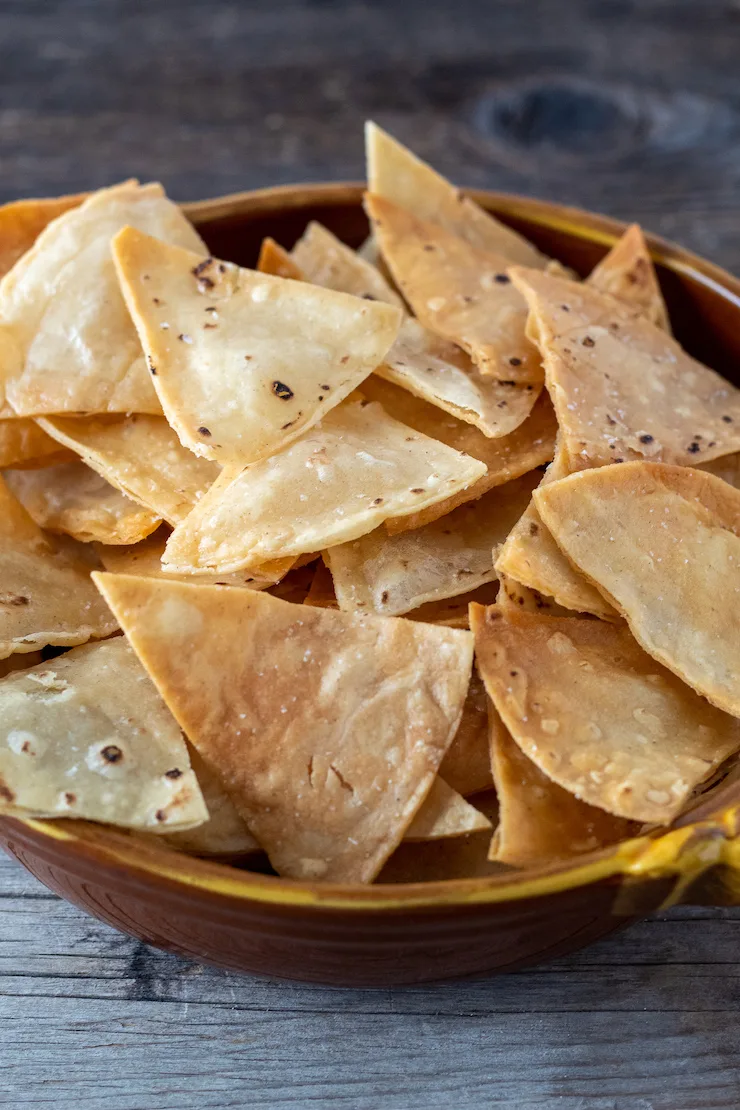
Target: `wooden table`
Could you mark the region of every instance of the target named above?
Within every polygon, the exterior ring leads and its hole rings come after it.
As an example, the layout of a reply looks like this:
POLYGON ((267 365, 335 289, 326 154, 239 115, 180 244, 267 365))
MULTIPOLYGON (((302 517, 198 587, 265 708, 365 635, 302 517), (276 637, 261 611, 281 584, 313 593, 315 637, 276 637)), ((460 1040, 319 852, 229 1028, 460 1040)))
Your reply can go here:
MULTIPOLYGON (((735 0, 346 0, 265 0, 261 3, 68 0, 64 5, 32 0, 0 3, 0 199, 94 187, 131 175, 162 178, 174 197, 188 199, 277 182, 361 177, 363 118, 372 116, 461 183, 537 194, 632 218, 731 267, 740 267, 740 4, 735 0)), ((346 991, 253 980, 185 963, 120 936, 52 896, 8 860, 0 868, 0 1105, 11 1110, 173 1110, 242 1107, 390 1110, 508 1107, 512 1110, 736 1110, 740 1103, 740 910, 683 909, 652 919, 569 959, 500 979, 390 991, 346 991)))

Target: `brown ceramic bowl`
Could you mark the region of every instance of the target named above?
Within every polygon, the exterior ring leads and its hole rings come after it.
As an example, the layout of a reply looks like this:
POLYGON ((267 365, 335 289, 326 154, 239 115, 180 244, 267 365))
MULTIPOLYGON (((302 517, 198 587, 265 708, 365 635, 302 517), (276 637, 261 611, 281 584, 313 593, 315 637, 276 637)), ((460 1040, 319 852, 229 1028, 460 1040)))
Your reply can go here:
MULTIPOLYGON (((298 883, 195 859, 108 828, 84 822, 0 820, 0 842, 46 886, 111 925, 148 943, 231 969, 331 984, 385 986, 515 968, 574 950, 640 916, 675 903, 740 904, 740 768, 731 767, 720 774, 675 827, 555 867, 462 880, 364 887, 298 883)), ((311 218, 322 221, 351 245, 358 245, 367 232, 359 185, 319 185, 270 189, 187 206, 214 254, 248 265, 254 264, 262 237, 269 234, 290 247, 311 218)), ((691 353, 737 382, 740 365, 740 283, 722 270, 671 244, 652 238, 650 242, 677 336, 691 353)), ((490 193, 476 193, 475 198, 551 254, 585 275, 625 229, 616 221, 556 205, 490 193)))

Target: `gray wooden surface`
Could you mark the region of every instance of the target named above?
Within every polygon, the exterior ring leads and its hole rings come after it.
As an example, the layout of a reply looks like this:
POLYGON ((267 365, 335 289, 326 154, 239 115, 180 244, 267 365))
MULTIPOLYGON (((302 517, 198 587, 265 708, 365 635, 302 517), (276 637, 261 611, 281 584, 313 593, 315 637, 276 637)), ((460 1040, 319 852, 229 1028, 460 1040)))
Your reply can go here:
MULTIPOLYGON (((561 199, 639 221, 737 270, 740 266, 740 2, 729 0, 270 0, 255 2, 124 0, 0 0, 0 200, 93 187, 133 174, 161 178, 177 199, 195 198, 277 182, 358 177, 362 174, 361 121, 371 115, 459 181, 561 199)), ((189 964, 122 937, 49 894, 10 860, 0 861, 0 1106, 9 1110, 179 1110, 238 1107, 386 1110, 505 1107, 514 1110, 737 1110, 740 1104, 740 910, 678 909, 549 966, 498 979, 392 991, 346 991, 251 980, 189 964)))

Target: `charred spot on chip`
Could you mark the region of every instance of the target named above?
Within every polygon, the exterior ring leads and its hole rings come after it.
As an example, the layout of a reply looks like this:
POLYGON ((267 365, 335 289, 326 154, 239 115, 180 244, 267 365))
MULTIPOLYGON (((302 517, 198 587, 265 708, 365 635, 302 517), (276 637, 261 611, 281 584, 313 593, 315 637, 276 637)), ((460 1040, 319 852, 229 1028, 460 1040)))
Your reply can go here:
POLYGON ((362 299, 366 299, 372 301, 376 301, 377 299, 375 296, 369 293, 365 293, 363 294, 362 295, 362 299))
POLYGON ((389 591, 387 590, 383 590, 381 594, 381 603, 383 604, 387 603, 387 602, 389 598, 389 591))
POLYGON ((196 278, 200 278, 207 269, 213 264, 214 260, 211 255, 192 268, 191 272, 196 278))
POLYGON ((425 492, 425 489, 421 487, 414 487, 416 488, 411 488, 410 492, 416 494, 420 494, 425 492))
POLYGON ((698 442, 694 441, 687 447, 687 451, 692 454, 696 454, 696 453, 700 452, 701 448, 700 444, 698 442))
POLYGON ((0 798, 9 803, 12 803, 15 799, 15 795, 11 789, 7 785, 4 780, 0 776, 0 798))
POLYGON ((377 497, 379 498, 374 499, 373 503, 374 505, 378 505, 382 504, 384 500, 382 497, 377 497))
POLYGON ((532 537, 539 535, 539 526, 537 522, 533 521, 529 523, 529 533, 532 537))
POLYGON ((0 594, 0 604, 1 604, 13 607, 22 607, 30 604, 30 599, 26 595, 10 594, 0 594))
POLYGON ((517 677, 518 673, 518 671, 516 670, 511 670, 510 673, 510 677, 517 677))
POLYGON ((218 268, 220 273, 225 273, 226 271, 226 265, 223 263, 219 263, 219 264, 218 268))
POLYGON ((148 361, 150 373, 156 377, 157 373, 156 367, 150 355, 148 361))
POLYGON ((216 313, 217 311, 217 307, 215 306, 206 306, 205 308, 205 312, 212 313, 216 313))
POLYGON ((325 392, 325 393, 329 391, 331 387, 330 385, 326 384, 320 384, 319 388, 325 392))
POLYGON ((157 297, 153 297, 152 300, 155 305, 161 305, 162 303, 161 299, 157 297))
POLYGON ((285 400, 289 400, 293 398, 294 394, 293 390, 287 385, 277 380, 273 380, 271 387, 273 394, 280 399, 285 400))
POLYGON ((513 380, 498 380, 498 384, 504 387, 515 387, 517 383, 513 380))
POLYGON ((733 420, 732 416, 728 415, 723 415, 722 418, 723 422, 727 423, 731 423, 734 421, 733 420))
POLYGON ((155 818, 159 823, 166 821, 167 815, 165 811, 159 808, 155 813, 155 818))
POLYGON ((342 364, 346 364, 349 360, 350 355, 344 355, 340 360, 341 365, 342 364))
POLYGON ((65 792, 64 796, 65 802, 69 805, 75 804, 77 800, 77 796, 72 792, 65 792))
POLYGON ((193 341, 191 336, 186 333, 180 333, 177 339, 187 344, 192 344, 193 341))
POLYGON ((165 772, 165 777, 172 779, 177 779, 182 776, 183 772, 179 768, 175 767, 165 772))
POLYGON ((207 438, 211 437, 212 433, 208 428, 204 426, 200 426, 197 430, 200 435, 207 438))
POLYGON ((435 249, 435 245, 431 243, 424 243, 423 246, 423 250, 426 251, 434 251, 435 249))
POLYGON ((560 307, 562 311, 569 312, 570 310, 570 306, 566 304, 561 304, 560 307))
POLYGON ((116 745, 110 744, 102 748, 100 753, 103 759, 107 762, 113 764, 119 763, 123 758, 123 751, 116 745))
POLYGON ((203 325, 204 329, 213 329, 217 328, 218 324, 208 322, 203 325))
POLYGON ((593 348, 595 345, 595 340, 591 336, 587 335, 582 340, 582 345, 589 348, 593 348))
POLYGON ((511 280, 508 274, 504 273, 496 273, 494 276, 494 282, 501 284, 508 284, 511 280))
POLYGON ((508 361, 511 366, 520 366, 522 363, 522 358, 515 356, 511 356, 508 361))
POLYGON ((643 444, 648 444, 653 442, 654 438, 650 433, 644 433, 639 436, 639 441, 643 444))
POLYGON ((294 419, 281 426, 281 430, 286 430, 293 426, 293 424, 297 421, 294 419))

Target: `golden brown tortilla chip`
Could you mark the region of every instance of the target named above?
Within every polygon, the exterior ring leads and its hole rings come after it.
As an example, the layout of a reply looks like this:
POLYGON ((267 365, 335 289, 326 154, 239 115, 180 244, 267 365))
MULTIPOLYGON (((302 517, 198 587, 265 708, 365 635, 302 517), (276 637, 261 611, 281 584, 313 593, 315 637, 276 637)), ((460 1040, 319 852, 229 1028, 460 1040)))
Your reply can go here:
POLYGON ((573 616, 575 612, 558 604, 554 599, 520 583, 497 569, 497 573, 500 587, 496 599, 496 604, 504 610, 513 609, 522 609, 531 613, 539 613, 550 616, 573 616))
POLYGON ((379 364, 396 336, 401 317, 400 310, 303 283, 258 273, 174 247, 128 228, 114 239, 112 248, 123 291, 153 373, 152 379, 167 417, 182 443, 197 454, 230 465, 244 465, 270 456, 301 436, 342 400, 379 364))
POLYGON ((491 838, 489 829, 462 836, 422 842, 402 842, 386 863, 377 878, 376 884, 420 883, 475 878, 492 875, 500 875, 509 870, 506 866, 487 860, 491 838))
POLYGON ((18 814, 82 818, 149 832, 196 826, 209 817, 180 730, 124 637, 118 637, 103 643, 82 647, 0 681, 0 810, 18 814))
POLYGON ((420 218, 440 225, 479 249, 502 254, 510 263, 543 268, 549 261, 530 242, 488 213, 425 163, 372 122, 368 121, 366 128, 367 176, 369 191, 417 214, 420 218))
POLYGON ((589 275, 588 284, 604 293, 610 294, 629 306, 637 307, 648 320, 670 333, 670 323, 650 253, 639 225, 633 223, 589 275))
POLYGON ((179 208, 167 199, 160 185, 127 183, 99 191, 51 223, 0 283, 0 379, 9 404, 18 415, 88 412, 160 412, 160 408, 137 336, 119 289, 110 249, 110 238, 127 224, 181 246, 199 250, 202 242, 179 208))
POLYGON ((174 526, 186 517, 200 498, 218 477, 221 468, 209 460, 198 458, 182 445, 164 417, 141 414, 133 414, 122 417, 51 417, 39 420, 44 429, 60 443, 76 452, 84 462, 124 494, 174 526))
POLYGON ((390 536, 383 526, 351 542, 329 548, 325 554, 332 576, 340 609, 374 612, 386 615, 402 615, 427 602, 464 593, 496 578, 493 562, 493 549, 502 543, 528 503, 539 476, 538 472, 531 473, 493 489, 477 501, 461 505, 450 514, 419 529, 390 536))
POLYGON ((499 823, 491 845, 490 859, 520 867, 542 866, 567 859, 577 854, 596 850, 636 834, 639 825, 585 803, 547 777, 519 748, 500 721, 493 719, 491 754, 499 806, 499 823))
POLYGON ((419 528, 445 515, 461 504, 479 498, 490 489, 512 480, 549 461, 553 455, 557 426, 549 399, 544 391, 536 403, 530 417, 507 436, 491 440, 470 424, 458 420, 396 385, 382 380, 374 373, 363 383, 362 392, 367 399, 379 402, 389 415, 421 433, 436 439, 484 463, 488 470, 476 482, 422 511, 388 520, 385 526, 390 533, 419 528))
POLYGON ((71 209, 79 206, 86 199, 87 193, 50 198, 17 200, 0 206, 0 278, 4 276, 31 247, 41 232, 55 219, 71 209))
POLYGON ((335 609, 339 608, 334 588, 331 572, 322 557, 315 565, 315 569, 310 587, 303 603, 310 606, 335 609))
POLYGON ((69 535, 82 542, 98 542, 106 544, 135 544, 159 528, 162 519, 121 493, 83 463, 76 461, 40 469, 5 471, 3 476, 11 491, 38 525, 48 530, 69 535))
POLYGON ((321 423, 277 455, 238 471, 227 469, 199 502, 188 518, 173 531, 166 548, 166 565, 173 571, 234 571, 278 558, 293 557, 357 538, 381 524, 385 519, 436 503, 479 479, 484 465, 414 431, 388 417, 379 405, 363 401, 349 401, 328 413, 321 423))
POLYGON ((11 467, 32 468, 38 466, 55 465, 59 462, 71 461, 74 456, 64 449, 41 429, 35 421, 29 418, 10 418, 4 419, 0 418, 0 469, 11 467))
POLYGON ((479 250, 439 226, 432 224, 378 196, 366 194, 365 206, 385 259, 401 292, 422 324, 465 350, 482 373, 499 382, 513 381, 512 391, 529 384, 539 389, 543 381, 542 363, 537 349, 526 336, 527 306, 522 296, 512 283, 507 272, 510 262, 502 256, 479 250))
POLYGON ((665 331, 597 289, 542 273, 513 268, 510 275, 528 301, 546 371, 548 390, 555 406, 563 443, 574 469, 640 459, 693 466, 740 449, 740 391, 716 373, 687 355, 665 331))
POLYGON ((71 646, 110 635, 118 628, 117 623, 99 597, 89 577, 89 567, 80 556, 54 546, 10 492, 6 484, 0 478, 0 659, 17 652, 26 653, 47 645, 71 646))
POLYGON ((482 681, 474 668, 461 720, 456 734, 440 766, 440 774, 446 783, 465 797, 490 789, 493 784, 489 744, 488 711, 488 698, 482 681))
POLYGON ((439 775, 435 779, 429 792, 406 831, 403 840, 414 841, 422 841, 461 836, 474 832, 491 828, 491 823, 485 815, 471 805, 439 775))
POLYGON ((191 854, 206 857, 237 857, 262 852, 260 847, 217 777, 195 748, 188 746, 188 755, 207 809, 208 819, 198 827, 166 835, 165 840, 172 847, 191 854))
POLYGON ((258 262, 256 267, 259 272, 265 273, 284 278, 296 280, 304 280, 304 276, 300 268, 293 260, 289 252, 269 236, 262 241, 258 262))
POLYGON ((720 478, 736 488, 740 488, 740 452, 736 452, 711 461, 705 464, 700 465, 698 469, 708 472, 720 478))
POLYGON ((737 588, 740 563, 740 492, 716 476, 698 470, 647 463, 632 463, 577 474, 538 491, 536 497, 539 511, 556 540, 572 562, 599 588, 626 618, 636 639, 651 654, 720 708, 740 715, 740 595, 737 588))
POLYGON ((302 277, 314 284, 370 300, 374 300, 393 305, 406 312, 403 300, 392 288, 375 266, 362 258, 318 222, 312 221, 291 252, 291 257, 302 277))
MULTIPOLYGON (((495 565, 497 573, 505 575, 526 587, 552 599, 563 608, 595 615, 603 619, 612 620, 618 617, 613 607, 594 586, 575 569, 562 552, 541 519, 536 503, 532 499, 521 518, 514 526, 498 554, 495 565)), ((540 482, 541 487, 558 480, 571 471, 564 451, 560 450, 540 482)))
POLYGON ((548 777, 583 801, 621 817, 646 822, 667 823, 679 812, 695 785, 703 781, 720 762, 740 747, 740 723, 713 707, 642 650, 625 627, 582 618, 549 617, 471 605, 471 625, 476 637, 476 656, 481 676, 503 722, 521 749, 548 777))
POLYGON ((279 874, 296 878, 369 883, 395 848, 431 788, 439 765, 457 727, 469 681, 472 661, 471 634, 407 621, 353 615, 283 602, 264 593, 171 583, 162 580, 95 574, 95 580, 124 625, 127 636, 193 745, 213 768, 279 874), (224 644, 239 642, 239 651, 224 653, 224 644))
POLYGON ((293 560, 285 560, 264 564, 257 570, 224 575, 175 575, 165 572, 161 562, 169 533, 169 529, 163 528, 144 540, 129 546, 99 546, 98 551, 103 568, 117 574, 138 575, 149 577, 163 576, 168 580, 188 581, 203 585, 217 585, 240 586, 252 589, 264 589, 280 581, 290 569, 293 560))

